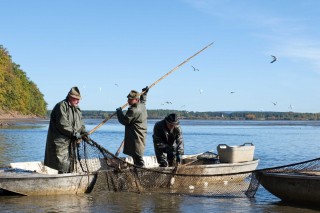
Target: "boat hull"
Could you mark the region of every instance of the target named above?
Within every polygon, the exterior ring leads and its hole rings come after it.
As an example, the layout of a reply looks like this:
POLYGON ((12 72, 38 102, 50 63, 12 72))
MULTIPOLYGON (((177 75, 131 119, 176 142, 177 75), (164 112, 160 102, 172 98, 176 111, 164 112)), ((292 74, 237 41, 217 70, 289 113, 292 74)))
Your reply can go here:
POLYGON ((114 191, 123 191, 148 192, 153 191, 164 192, 187 193, 191 192, 194 193, 196 189, 198 194, 233 194, 237 191, 243 191, 247 190, 250 181, 245 179, 254 171, 258 165, 259 160, 239 163, 218 163, 203 165, 180 165, 177 167, 157 167, 136 169, 132 168, 128 168, 116 173, 111 172, 107 170, 102 170, 98 171, 98 176, 96 185, 94 189, 114 191), (110 180, 110 184, 105 183, 110 180))
POLYGON ((0 187, 2 190, 2 192, 8 192, 20 195, 48 195, 71 194, 79 194, 83 193, 90 192, 96 180, 96 174, 59 174, 52 175, 35 173, 15 172, 8 172, 2 171, 0 174, 0 187))
POLYGON ((308 204, 320 206, 320 175, 297 174, 260 172, 258 175, 259 181, 262 185, 267 190, 274 195, 284 201, 302 204, 308 204))
MULTIPOLYGON (((113 176, 116 189, 121 188, 120 185, 124 185, 130 182, 134 183, 131 185, 137 185, 135 178, 130 175, 131 173, 130 169, 122 171, 124 175, 127 171, 129 176, 123 175, 123 180, 117 178, 117 175, 113 175, 115 171, 98 166, 98 170, 88 174, 84 173, 80 173, 57 174, 57 171, 50 171, 40 162, 23 162, 19 163, 12 163, 10 168, 23 170, 23 172, 0 170, 0 189, 22 195, 44 195, 75 194, 88 193, 94 190, 99 190, 100 186, 108 185, 103 178, 107 173, 113 176)), ((151 188, 158 184, 162 178, 162 183, 171 183, 170 188, 178 188, 183 186, 198 185, 206 185, 210 183, 227 183, 231 181, 241 181, 252 173, 249 172, 255 170, 258 164, 259 160, 255 160, 247 162, 237 163, 213 163, 202 165, 201 161, 190 158, 194 164, 179 165, 178 167, 159 167, 156 160, 155 156, 146 156, 145 163, 149 172, 144 172, 143 168, 140 171, 139 178, 142 183, 149 183, 151 188), (247 172, 240 175, 227 175, 241 172, 247 172), (155 175, 155 172, 160 172, 160 175, 155 175)), ((158 187, 165 188, 169 186, 165 184, 158 187)), ((112 191, 113 189, 107 189, 112 191)))
MULTIPOLYGON (((174 178, 174 184, 171 185, 174 187, 180 187, 193 185, 195 186, 200 185, 204 185, 212 183, 221 183, 225 184, 231 182, 237 182, 242 181, 250 175, 252 170, 253 172, 257 168, 259 160, 254 160, 246 162, 238 163, 221 163, 205 165, 178 166, 177 170, 175 171, 173 176, 174 178)), ((173 168, 167 168, 163 170, 172 172, 173 168)))

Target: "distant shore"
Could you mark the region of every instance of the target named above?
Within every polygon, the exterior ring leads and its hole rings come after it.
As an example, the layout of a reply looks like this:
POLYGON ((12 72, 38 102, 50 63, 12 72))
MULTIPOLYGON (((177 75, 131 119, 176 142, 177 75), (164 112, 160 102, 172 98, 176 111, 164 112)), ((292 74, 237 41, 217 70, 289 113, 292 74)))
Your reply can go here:
POLYGON ((34 115, 22 115, 18 113, 12 112, 7 112, 5 113, 0 111, 0 127, 3 126, 8 126, 13 125, 16 123, 20 123, 24 122, 29 121, 43 120, 45 118, 41 118, 34 115))

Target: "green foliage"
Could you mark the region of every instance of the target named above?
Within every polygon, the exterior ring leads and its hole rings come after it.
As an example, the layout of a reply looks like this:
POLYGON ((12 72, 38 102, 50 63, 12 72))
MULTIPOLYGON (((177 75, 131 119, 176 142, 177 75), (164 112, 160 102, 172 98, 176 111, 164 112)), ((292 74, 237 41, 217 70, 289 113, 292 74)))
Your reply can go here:
POLYGON ((28 115, 45 116, 47 112, 47 104, 44 99, 43 95, 38 88, 36 84, 29 80, 24 71, 20 69, 20 66, 11 61, 11 57, 6 49, 0 44, 0 109, 4 111, 14 111, 20 113, 24 115, 28 115))

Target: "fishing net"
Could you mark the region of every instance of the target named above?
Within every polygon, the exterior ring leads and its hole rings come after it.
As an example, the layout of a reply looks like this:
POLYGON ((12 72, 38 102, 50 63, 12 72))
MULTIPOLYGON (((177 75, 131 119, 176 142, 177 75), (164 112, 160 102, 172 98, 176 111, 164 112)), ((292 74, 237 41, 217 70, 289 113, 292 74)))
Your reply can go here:
POLYGON ((242 163, 236 163, 228 164, 219 162, 218 156, 210 152, 203 153, 199 155, 188 156, 183 159, 182 163, 173 167, 159 167, 156 160, 155 156, 144 157, 145 163, 145 168, 135 166, 131 158, 119 158, 104 148, 94 141, 90 139, 77 145, 76 154, 77 157, 74 166, 74 172, 96 173, 96 181, 92 191, 129 192, 145 193, 154 192, 180 194, 185 194, 197 196, 232 197, 254 197, 259 185, 259 172, 267 171, 270 172, 304 172, 319 171, 320 166, 319 159, 285 166, 266 169, 256 170, 258 160, 242 163))
POLYGON ((123 158, 119 158, 104 148, 94 141, 90 139, 89 141, 84 141, 77 145, 74 155, 74 167, 73 172, 77 172, 96 173, 97 175, 93 190, 98 191, 102 190, 106 191, 127 192, 159 192, 164 193, 187 194, 202 196, 244 196, 250 184, 252 172, 257 166, 258 161, 236 164, 220 164, 216 154, 209 152, 203 153, 200 155, 191 155, 183 158, 182 163, 173 167, 159 167, 155 156, 144 157, 145 167, 142 168, 134 165, 131 157, 123 158))
POLYGON ((320 176, 320 158, 315 158, 317 159, 314 159, 297 163, 281 166, 269 168, 264 169, 256 170, 252 173, 250 186, 249 187, 245 194, 246 194, 247 197, 254 197, 255 194, 260 184, 261 180, 262 177, 263 179, 263 173, 274 173, 272 174, 278 173, 292 175, 316 176, 320 176))

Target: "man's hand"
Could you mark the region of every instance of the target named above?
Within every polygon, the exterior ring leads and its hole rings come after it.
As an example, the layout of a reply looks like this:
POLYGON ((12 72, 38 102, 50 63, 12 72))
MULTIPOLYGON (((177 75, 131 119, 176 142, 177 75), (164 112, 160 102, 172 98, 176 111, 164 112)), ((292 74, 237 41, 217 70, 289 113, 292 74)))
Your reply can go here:
POLYGON ((149 87, 147 86, 141 90, 143 91, 141 92, 144 92, 144 94, 147 94, 149 90, 149 87))
POLYGON ((85 132, 81 135, 83 140, 88 141, 90 140, 89 133, 87 132, 85 132))
POLYGON ((168 147, 168 145, 163 143, 159 143, 158 145, 157 143, 157 147, 160 149, 164 149, 168 147))
POLYGON ((123 108, 119 107, 115 110, 118 111, 122 111, 122 109, 123 108))
POLYGON ((76 131, 73 133, 73 138, 77 140, 81 139, 82 138, 80 133, 76 131))
POLYGON ((181 155, 176 155, 176 162, 177 164, 181 164, 181 155))

